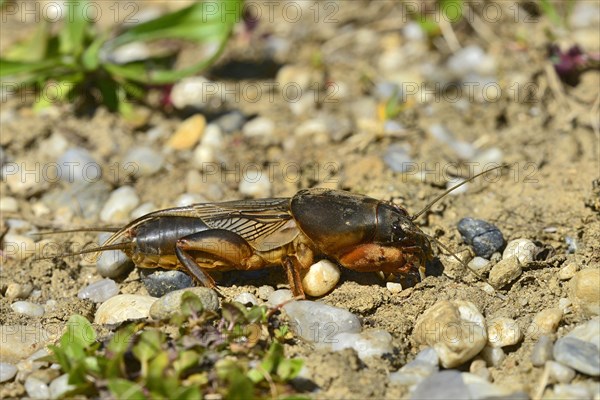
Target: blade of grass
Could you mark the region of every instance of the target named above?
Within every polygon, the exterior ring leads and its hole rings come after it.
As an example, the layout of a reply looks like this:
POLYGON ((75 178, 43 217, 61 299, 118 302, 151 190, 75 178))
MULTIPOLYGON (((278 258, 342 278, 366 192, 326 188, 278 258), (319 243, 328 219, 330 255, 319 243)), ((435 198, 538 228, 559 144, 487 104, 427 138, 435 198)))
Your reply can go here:
POLYGON ((84 17, 84 9, 87 5, 87 0, 80 0, 78 1, 67 1, 66 3, 68 12, 66 17, 63 22, 64 24, 59 34, 59 50, 62 55, 78 56, 83 49, 85 37, 85 32, 90 22, 84 17))

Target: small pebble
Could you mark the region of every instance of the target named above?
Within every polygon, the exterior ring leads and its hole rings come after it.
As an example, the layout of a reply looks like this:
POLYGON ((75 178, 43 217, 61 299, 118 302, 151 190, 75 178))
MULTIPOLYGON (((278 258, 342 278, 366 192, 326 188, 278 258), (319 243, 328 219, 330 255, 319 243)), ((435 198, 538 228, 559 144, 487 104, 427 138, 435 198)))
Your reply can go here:
POLYGON ((522 338, 522 333, 516 321, 510 318, 502 317, 492 319, 486 322, 487 326, 488 342, 492 347, 504 347, 517 344, 522 338))
POLYGON ((174 134, 169 139, 166 144, 166 146, 175 150, 185 150, 193 148, 201 138, 204 132, 206 125, 206 118, 201 114, 197 114, 188 118, 181 123, 174 134))
POLYGON ((580 372, 592 376, 600 376, 600 349, 598 345, 572 337, 567 336, 557 340, 554 346, 553 355, 555 360, 580 372))
POLYGON ((97 272, 103 277, 110 278, 115 278, 123 275, 133 269, 134 264, 123 252, 116 250, 112 250, 110 251, 102 251, 96 263, 97 272))
POLYGON ((473 360, 469 367, 469 372, 487 381, 490 381, 491 377, 489 370, 488 370, 486 361, 482 359, 475 359, 477 360, 473 360))
POLYGON ((293 297, 291 290, 287 289, 280 289, 271 292, 267 298, 267 304, 272 307, 280 305, 292 299, 293 297))
MULTIPOLYGON (((463 397, 475 400, 492 399, 497 399, 504 398, 513 400, 518 399, 512 393, 510 388, 502 384, 502 386, 490 383, 487 379, 477 375, 465 372, 461 374, 464 383, 467 387, 467 391, 468 395, 463 397)), ((528 397, 524 398, 528 400, 528 397)))
POLYGON ((13 282, 8 285, 4 296, 10 300, 15 299, 26 299, 31 293, 33 289, 33 285, 30 283, 26 283, 22 284, 13 282))
POLYGON ((546 369, 548 370, 550 379, 554 382, 563 383, 570 383, 574 378, 576 374, 574 370, 559 363, 552 361, 546 361, 546 369))
POLYGON ((496 62, 493 57, 487 54, 481 47, 474 45, 469 45, 455 52, 447 61, 447 67, 457 78, 468 78, 471 73, 476 73, 485 76, 489 76, 494 74, 496 69, 496 62))
POLYGON ((19 210, 19 206, 17 200, 13 197, 1 197, 0 200, 0 212, 5 212, 9 213, 12 212, 16 212, 19 210))
POLYGON ((133 171, 135 177, 142 176, 151 176, 160 170, 164 162, 164 159, 162 155, 151 148, 144 146, 134 147, 124 156, 123 163, 126 167, 132 166, 134 169, 128 168, 128 170, 133 171))
POLYGON ((576 239, 569 236, 565 236, 565 241, 567 245, 567 253, 570 254, 577 252, 578 248, 578 244, 576 239))
POLYGON ((586 322, 576 327, 570 332, 566 336, 579 339, 593 344, 600 345, 600 317, 594 317, 586 322))
POLYGON ((303 300, 301 301, 294 301, 286 304, 283 308, 289 317, 291 330, 297 335, 310 342, 325 342, 331 339, 333 333, 359 333, 361 329, 360 319, 357 316, 344 309, 312 301, 303 300))
POLYGON ((471 245, 476 255, 483 258, 488 259, 504 245, 504 239, 502 233, 496 226, 485 221, 471 218, 462 218, 458 224, 458 229, 467 244, 471 245))
POLYGON ((158 209, 156 207, 153 202, 145 202, 138 206, 138 207, 131 211, 130 216, 130 220, 134 220, 158 209))
POLYGON ((224 148, 224 139, 222 131, 220 127, 217 124, 211 123, 206 126, 204 134, 201 140, 201 145, 206 147, 207 146, 218 150, 224 148))
POLYGON ((505 360, 506 356, 502 348, 498 347, 485 346, 480 354, 482 358, 486 361, 487 365, 493 367, 498 367, 505 360))
POLYGON ((50 393, 48 385, 42 381, 32 376, 28 376, 24 383, 24 387, 29 397, 33 399, 46 399, 50 398, 50 393))
POLYGON ((446 368, 452 368, 462 364, 477 355, 484 347, 487 341, 486 327, 484 318, 472 302, 455 300, 457 301, 440 301, 428 309, 418 318, 415 326, 414 333, 417 344, 426 344, 434 348, 440 358, 442 365, 446 368))
POLYGON ((59 178, 63 181, 71 183, 76 182, 92 182, 101 180, 102 176, 102 169, 100 165, 85 148, 75 147, 68 150, 59 157, 57 161, 58 167, 57 178, 59 178))
POLYGON ((257 117, 245 123, 242 131, 245 138, 256 141, 261 144, 266 145, 273 143, 276 138, 274 135, 275 127, 275 123, 271 119, 264 117, 257 117))
POLYGON ((7 233, 2 240, 3 244, 3 249, 2 251, 3 257, 13 258, 19 261, 22 261, 36 254, 36 246, 34 240, 26 236, 11 233, 7 233))
POLYGON ((157 271, 153 270, 144 270, 140 272, 142 281, 149 294, 154 297, 161 297, 167 294, 167 293, 182 289, 193 287, 194 285, 193 279, 187 274, 181 271, 175 270, 162 271, 162 270, 157 271))
POLYGON ((95 303, 102 303, 112 297, 118 295, 119 289, 115 282, 111 279, 105 278, 89 285, 79 291, 77 296, 81 299, 88 299, 95 303))
POLYGON ((240 130, 244 124, 246 120, 246 116, 242 112, 238 110, 234 110, 217 119, 214 123, 218 125, 223 132, 227 133, 231 133, 236 132, 240 130))
POLYGON ((492 267, 489 274, 488 281, 490 285, 497 289, 502 288, 517 279, 521 275, 522 271, 521 265, 516 256, 514 256, 507 259, 502 260, 492 267))
POLYGON ((579 268, 577 263, 575 262, 570 262, 565 266, 560 269, 558 273, 558 278, 561 280, 568 280, 572 278, 577 272, 579 268))
POLYGON ((553 386, 552 390, 554 396, 547 397, 561 400, 566 399, 570 400, 587 399, 592 399, 597 400, 597 397, 592 397, 594 396, 594 392, 584 385, 580 383, 578 384, 557 384, 553 386))
POLYGON ((411 400, 424 399, 436 400, 449 399, 464 399, 468 389, 464 383, 460 372, 453 370, 445 370, 432 374, 419 383, 411 394, 410 397, 411 400))
POLYGON ((439 367, 439 361, 440 363, 439 357, 435 349, 429 347, 422 350, 416 355, 415 360, 417 360, 425 362, 437 367, 438 365, 439 367))
POLYGON ((242 195, 254 198, 266 198, 271 196, 272 184, 268 173, 259 169, 249 172, 243 176, 238 188, 239 191, 242 195))
POLYGON ((531 354, 530 359, 533 365, 537 367, 541 367, 545 365, 546 362, 552 359, 552 354, 554 345, 551 337, 547 335, 542 335, 538 340, 533 347, 531 354))
POLYGON ((525 265, 530 262, 534 261, 534 258, 538 251, 537 247, 531 240, 527 239, 516 239, 509 242, 506 247, 502 255, 503 260, 509 259, 513 256, 516 256, 520 264, 525 265))
POLYGON ((600 285, 600 269, 596 268, 589 268, 577 272, 569 283, 569 296, 572 301, 574 306, 579 310, 583 311, 584 315, 589 316, 600 315, 600 290, 598 289, 600 285))
POLYGON ((550 309, 545 309, 537 313, 534 317, 531 324, 528 328, 527 331, 528 336, 535 338, 543 335, 547 335, 555 333, 562 318, 563 314, 561 310, 557 308, 548 308, 550 309))
POLYGON ((200 300, 205 310, 215 311, 219 309, 220 305, 217 293, 212 289, 204 287, 194 287, 190 288, 182 289, 168 293, 157 300, 152 306, 149 311, 150 317, 155 320, 166 320, 170 318, 175 314, 181 310, 182 297, 185 292, 190 292, 196 295, 200 300))
POLYGON ((434 365, 422 360, 416 359, 406 364, 399 370, 390 374, 389 379, 390 383, 393 383, 405 386, 413 387, 429 376, 439 371, 439 365, 434 365))
POLYGON ((253 294, 247 292, 243 292, 235 296, 233 300, 240 303, 244 305, 248 305, 248 304, 252 305, 256 305, 260 302, 259 301, 253 294))
POLYGON ((372 357, 379 357, 387 353, 392 353, 393 349, 392 344, 392 337, 387 331, 381 330, 373 330, 360 333, 350 333, 346 332, 337 334, 334 336, 326 339, 321 343, 327 347, 330 347, 332 351, 339 351, 348 348, 353 348, 357 353, 361 360, 365 360, 372 357))
POLYGON ((10 380, 16 375, 17 371, 17 367, 9 363, 1 362, 0 363, 0 383, 5 382, 10 380))
POLYGON ((144 320, 148 318, 150 309, 153 304, 157 299, 153 297, 130 294, 122 294, 110 298, 99 306, 96 313, 94 323, 102 325, 117 325, 123 322, 131 320, 144 320))
POLYGON ((205 203, 209 201, 203 196, 199 194, 195 193, 185 193, 181 195, 175 200, 175 206, 178 207, 182 207, 187 206, 193 204, 201 203, 205 203))
POLYGON ((258 297, 259 298, 266 301, 273 292, 275 291, 273 287, 267 285, 263 285, 258 288, 256 293, 258 297))
POLYGON ((46 343, 53 339, 52 335, 37 324, 30 325, 0 325, 0 361, 15 364, 21 360, 26 358, 38 350, 46 345, 46 343))
POLYGON ((328 260, 324 259, 310 266, 308 270, 302 279, 302 285, 306 294, 315 297, 323 296, 334 288, 338 282, 341 275, 339 267, 334 263, 328 260))
POLYGON ((101 221, 106 222, 128 222, 130 212, 138 206, 140 202, 140 200, 134 188, 130 186, 122 186, 111 193, 100 214, 101 221))
POLYGON ((481 275, 485 274, 489 272, 492 265, 490 261, 482 257, 476 256, 478 257, 473 258, 468 264, 469 268, 474 271, 481 275))
POLYGON ((18 301, 11 304, 11 308, 14 312, 32 317, 42 317, 45 311, 43 306, 26 301, 18 301))
POLYGON ((51 399, 57 399, 62 397, 66 393, 75 389, 76 387, 75 385, 71 385, 68 383, 69 379, 69 374, 63 374, 52 381, 49 386, 50 396, 51 399))
POLYGON ((212 94, 212 89, 217 87, 217 84, 202 76, 192 76, 180 80, 174 85, 171 91, 170 96, 171 101, 176 108, 181 109, 188 107, 202 109, 209 105, 210 100, 215 95, 210 95, 207 89, 211 89, 212 94))
POLYGON ((400 293, 403 289, 403 288, 401 283, 393 282, 386 282, 386 287, 390 293, 395 294, 396 294, 400 293))
POLYGON ((207 146, 200 144, 194 149, 193 156, 194 165, 198 168, 205 170, 209 167, 214 167, 214 165, 209 165, 217 162, 217 151, 213 147, 207 146))
POLYGON ((558 303, 558 307, 565 315, 571 312, 572 310, 572 306, 571 308, 572 303, 570 299, 566 298, 560 298, 558 303))

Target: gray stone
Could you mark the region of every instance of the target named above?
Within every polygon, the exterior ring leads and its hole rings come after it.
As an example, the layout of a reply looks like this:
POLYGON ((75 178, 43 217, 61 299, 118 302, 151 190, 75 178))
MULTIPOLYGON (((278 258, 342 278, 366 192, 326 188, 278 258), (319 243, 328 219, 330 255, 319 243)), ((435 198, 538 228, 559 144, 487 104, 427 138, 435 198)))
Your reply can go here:
POLYGON ((141 273, 143 283, 150 295, 154 297, 161 297, 170 292, 191 287, 193 287, 194 283, 192 278, 184 272, 176 270, 162 271, 146 270, 142 270, 141 273))
POLYGON ((259 301, 253 294, 247 292, 243 292, 243 293, 238 294, 233 300, 242 304, 246 305, 250 304, 252 305, 256 305, 260 302, 259 301))
POLYGON ((418 400, 422 399, 426 400, 459 399, 465 398, 468 389, 464 383, 460 372, 453 370, 444 370, 429 376, 417 385, 415 389, 410 396, 410 400, 418 400))
POLYGON ((458 224, 458 229, 467 244, 471 245, 476 255, 483 258, 489 259, 491 255, 500 249, 504 244, 504 239, 500 230, 495 226, 485 221, 471 218, 463 218, 458 224))
POLYGON ((50 396, 50 392, 47 384, 40 380, 30 375, 24 382, 24 387, 29 397, 36 399, 48 399, 50 396))
POLYGON ((332 339, 334 335, 346 332, 351 333, 359 333, 361 329, 360 321, 358 317, 347 310, 318 302, 303 300, 288 303, 283 307, 290 320, 290 327, 295 334, 310 342, 325 342, 332 339))
POLYGON ((557 340, 554 346, 553 356, 555 360, 580 372, 592 376, 600 376, 600 350, 597 345, 572 337, 567 336, 557 340))
POLYGON ((17 367, 9 363, 1 362, 0 363, 0 383, 5 382, 10 380, 16 375, 17 371, 17 367))
POLYGON ((83 299, 88 299, 93 302, 98 303, 102 303, 112 297, 118 295, 119 289, 115 282, 111 279, 103 279, 93 283, 81 289, 78 293, 78 298, 83 299))
POLYGON ((532 350, 530 359, 533 365, 537 367, 543 367, 547 361, 552 359, 553 347, 553 342, 551 337, 547 335, 542 335, 539 339, 534 346, 532 350))
POLYGON ((212 289, 204 287, 193 287, 191 288, 181 289, 166 294, 156 301, 149 310, 150 317, 156 320, 165 320, 170 318, 181 310, 182 295, 186 292, 190 292, 198 296, 205 310, 210 310, 215 311, 219 309, 220 305, 217 293, 212 289))

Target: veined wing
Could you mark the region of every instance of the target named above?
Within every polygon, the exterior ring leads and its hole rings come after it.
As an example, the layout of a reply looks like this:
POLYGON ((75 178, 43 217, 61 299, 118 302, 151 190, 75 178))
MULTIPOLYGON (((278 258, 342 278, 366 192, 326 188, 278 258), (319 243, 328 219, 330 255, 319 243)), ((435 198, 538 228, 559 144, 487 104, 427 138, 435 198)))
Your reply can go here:
POLYGON ((152 213, 152 216, 184 216, 202 219, 209 227, 216 229, 225 229, 236 233, 243 237, 254 249, 261 251, 266 251, 281 246, 290 242, 297 236, 299 232, 289 209, 290 198, 270 198, 268 199, 242 200, 217 203, 203 203, 177 208, 163 210, 152 213))

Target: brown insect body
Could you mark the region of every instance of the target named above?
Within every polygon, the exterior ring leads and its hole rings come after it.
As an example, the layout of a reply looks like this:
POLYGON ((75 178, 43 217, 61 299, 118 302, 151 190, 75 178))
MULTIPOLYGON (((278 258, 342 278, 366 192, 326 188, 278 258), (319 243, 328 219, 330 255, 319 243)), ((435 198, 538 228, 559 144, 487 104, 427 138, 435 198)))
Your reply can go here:
POLYGON ((322 189, 304 189, 291 198, 276 198, 199 204, 156 211, 143 216, 116 231, 102 246, 85 252, 99 252, 109 250, 123 250, 139 268, 182 269, 204 286, 215 287, 215 282, 207 272, 211 270, 253 270, 283 264, 294 296, 304 296, 300 273, 311 266, 316 257, 332 258, 344 267, 361 272, 378 271, 401 276, 424 271, 426 261, 434 257, 429 237, 412 221, 449 192, 482 174, 481 173, 446 191, 413 217, 402 207, 366 196, 338 190, 322 189))

